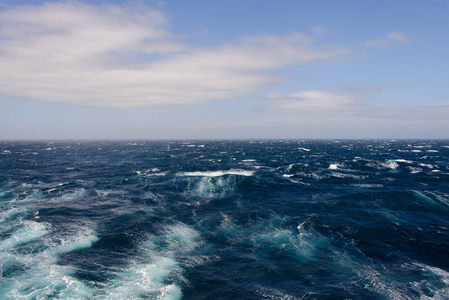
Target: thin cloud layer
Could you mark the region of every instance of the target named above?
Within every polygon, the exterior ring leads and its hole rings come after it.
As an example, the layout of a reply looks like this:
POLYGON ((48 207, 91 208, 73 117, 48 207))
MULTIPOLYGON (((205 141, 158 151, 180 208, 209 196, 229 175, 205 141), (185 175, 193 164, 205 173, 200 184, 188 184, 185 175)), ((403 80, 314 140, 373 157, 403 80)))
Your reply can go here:
POLYGON ((365 103, 364 101, 368 95, 378 92, 378 89, 362 89, 337 92, 322 91, 318 90, 302 91, 287 95, 277 94, 271 94, 266 97, 271 101, 266 108, 272 111, 277 111, 283 114, 283 121, 289 122, 310 119, 318 119, 328 117, 334 117, 347 119, 356 118, 383 120, 446 120, 449 112, 449 104, 444 102, 434 105, 411 106, 397 105, 376 105, 365 103), (285 118, 287 114, 291 118, 285 118))
POLYGON ((338 93, 334 93, 323 91, 314 90, 310 91, 303 91, 291 94, 284 97, 280 95, 272 95, 270 98, 279 100, 272 106, 279 110, 293 111, 308 112, 306 113, 315 112, 328 112, 345 109, 349 106, 353 106, 356 102, 355 98, 349 94, 338 93))
POLYGON ((306 35, 295 33, 281 36, 271 35, 245 38, 233 43, 207 48, 196 48, 177 42, 168 29, 167 19, 159 12, 146 6, 130 8, 114 6, 100 7, 75 2, 63 3, 52 3, 41 6, 28 6, 4 10, 0 14, 0 96, 48 101, 77 105, 120 107, 131 107, 192 104, 218 100, 233 99, 263 89, 266 84, 281 79, 267 74, 266 71, 278 69, 289 65, 341 56, 349 52, 344 48, 332 48, 320 49, 314 46, 314 40, 306 35))
POLYGON ((407 43, 409 41, 407 35, 403 33, 395 31, 388 34, 387 34, 385 38, 379 38, 371 39, 365 42, 365 47, 370 47, 368 48, 375 47, 380 47, 385 46, 393 42, 407 43))

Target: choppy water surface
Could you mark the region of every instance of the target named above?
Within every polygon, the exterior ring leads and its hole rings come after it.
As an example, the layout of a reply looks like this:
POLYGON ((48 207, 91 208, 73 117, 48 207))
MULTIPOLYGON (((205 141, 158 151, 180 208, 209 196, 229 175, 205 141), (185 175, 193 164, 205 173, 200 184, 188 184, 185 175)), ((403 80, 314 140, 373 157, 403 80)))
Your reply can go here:
POLYGON ((449 299, 449 141, 242 141, 0 142, 0 299, 411 299, 449 299))

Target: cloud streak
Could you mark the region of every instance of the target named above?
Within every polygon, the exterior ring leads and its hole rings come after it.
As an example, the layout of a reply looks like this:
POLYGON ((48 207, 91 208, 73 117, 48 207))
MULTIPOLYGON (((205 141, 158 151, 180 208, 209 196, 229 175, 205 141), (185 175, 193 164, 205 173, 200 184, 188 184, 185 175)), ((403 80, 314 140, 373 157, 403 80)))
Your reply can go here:
POLYGON ((313 38, 303 34, 271 35, 244 38, 235 42, 207 48, 199 48, 177 42, 175 37, 169 32, 167 19, 160 12, 145 6, 131 7, 106 6, 101 7, 75 2, 62 3, 50 3, 40 6, 28 6, 3 10, 0 14, 0 96, 57 102, 74 105, 120 107, 124 108, 150 106, 182 105, 237 98, 263 89, 267 84, 281 79, 266 73, 289 65, 338 57, 346 54, 350 51, 345 47, 320 48, 315 45, 313 38))
POLYGON ((440 120, 447 120, 447 116, 449 112, 449 103, 445 102, 433 105, 412 106, 398 105, 375 105, 364 102, 368 95, 373 94, 379 91, 378 89, 356 89, 339 92, 333 92, 316 90, 302 91, 287 95, 277 94, 271 94, 266 97, 271 101, 266 107, 269 111, 276 111, 282 113, 282 121, 293 122, 304 120, 314 120, 329 117, 346 119, 357 118, 380 120, 412 120, 416 121, 423 120, 431 121, 440 120))
POLYGON ((404 35, 406 34, 399 32, 395 31, 388 34, 387 34, 385 38, 378 38, 367 40, 364 45, 364 46, 369 48, 376 47, 382 47, 387 45, 393 42, 407 43, 409 41, 407 35, 404 35))

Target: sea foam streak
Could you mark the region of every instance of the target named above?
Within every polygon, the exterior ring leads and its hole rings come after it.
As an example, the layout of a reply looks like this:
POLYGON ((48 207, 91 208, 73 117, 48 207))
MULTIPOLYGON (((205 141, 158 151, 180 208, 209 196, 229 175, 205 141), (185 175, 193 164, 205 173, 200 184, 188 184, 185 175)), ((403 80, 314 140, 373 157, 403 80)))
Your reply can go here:
POLYGON ((206 177, 217 177, 227 175, 247 176, 251 176, 253 175, 255 171, 247 170, 246 170, 233 169, 225 171, 221 170, 215 171, 204 171, 188 172, 178 173, 179 176, 187 176, 206 177))
POLYGON ((179 264, 176 260, 176 256, 190 252, 198 246, 199 233, 184 224, 177 224, 164 227, 157 236, 152 236, 141 244, 139 257, 130 262, 128 269, 117 273, 115 278, 106 284, 103 289, 97 292, 100 298, 104 297, 107 299, 133 299, 142 298, 171 299, 182 299, 182 292, 180 287, 173 283, 166 283, 167 278, 175 273, 178 277, 181 276, 179 264))
MULTIPOLYGON (((40 239, 41 243, 38 247, 39 251, 32 250, 23 253, 7 252, 2 261, 2 272, 14 272, 14 266, 21 266, 25 269, 14 277, 5 277, 0 287, 0 295, 1 299, 45 299, 49 298, 68 299, 88 299, 90 288, 84 283, 73 276, 75 271, 72 267, 58 265, 59 255, 65 253, 76 251, 91 247, 94 242, 98 240, 96 233, 88 228, 77 228, 78 232, 71 235, 59 237, 52 237, 47 235, 46 225, 41 223, 29 223, 24 227, 28 228, 27 234, 16 234, 15 239, 19 241, 16 245, 23 244, 32 240, 40 239)), ((8 245, 11 252, 12 245, 8 245)))

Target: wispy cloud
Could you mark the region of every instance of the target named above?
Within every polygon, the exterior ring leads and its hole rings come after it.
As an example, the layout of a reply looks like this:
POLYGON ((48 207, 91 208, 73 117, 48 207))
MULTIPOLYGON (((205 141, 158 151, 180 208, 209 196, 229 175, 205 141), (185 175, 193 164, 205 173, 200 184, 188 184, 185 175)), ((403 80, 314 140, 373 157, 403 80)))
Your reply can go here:
POLYGON ((395 31, 387 34, 386 37, 367 40, 364 45, 366 46, 364 47, 380 47, 385 46, 391 43, 392 42, 397 42, 406 43, 409 41, 407 35, 403 33, 395 31))
POLYGON ((348 93, 338 93, 315 90, 303 91, 291 94, 285 96, 273 94, 269 95, 268 98, 274 100, 271 105, 271 108, 279 110, 301 113, 316 113, 320 114, 327 113, 331 113, 337 111, 340 113, 344 110, 351 108, 356 104, 356 100, 354 96, 348 93))
POLYGON ((270 35, 243 38, 235 42, 208 48, 199 48, 177 42, 168 29, 169 25, 163 14, 146 6, 129 7, 107 6, 100 7, 76 2, 50 3, 40 6, 27 6, 3 10, 0 14, 0 92, 1 96, 50 101, 78 105, 121 107, 180 105, 236 98, 264 88, 266 84, 280 79, 266 74, 265 71, 278 69, 289 65, 345 55, 349 50, 343 47, 323 48, 315 46, 313 38, 300 33, 293 33, 285 35, 270 35))
POLYGON ((324 27, 320 26, 313 26, 311 29, 312 33, 316 35, 321 35, 326 33, 327 31, 328 30, 324 27))
POLYGON ((302 91, 286 95, 273 93, 265 97, 270 101, 266 108, 271 111, 277 111, 282 113, 282 118, 278 121, 289 122, 295 122, 299 120, 311 120, 322 119, 328 117, 340 118, 349 120, 352 118, 363 118, 368 119, 397 121, 402 120, 446 120, 449 112, 449 102, 444 102, 434 105, 411 106, 401 105, 378 105, 370 104, 365 101, 369 95, 372 96, 381 90, 375 88, 362 88, 343 91, 333 92, 316 90, 302 91))

